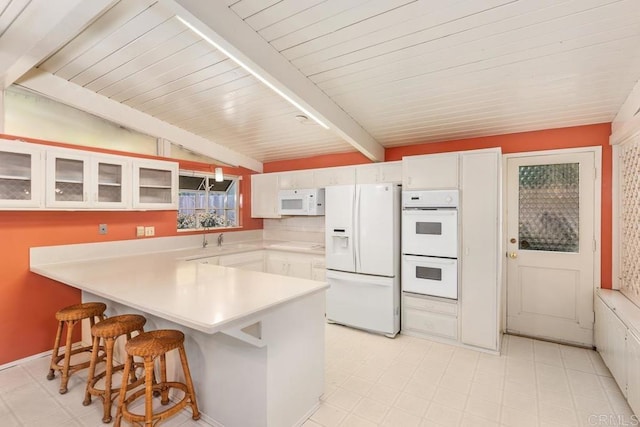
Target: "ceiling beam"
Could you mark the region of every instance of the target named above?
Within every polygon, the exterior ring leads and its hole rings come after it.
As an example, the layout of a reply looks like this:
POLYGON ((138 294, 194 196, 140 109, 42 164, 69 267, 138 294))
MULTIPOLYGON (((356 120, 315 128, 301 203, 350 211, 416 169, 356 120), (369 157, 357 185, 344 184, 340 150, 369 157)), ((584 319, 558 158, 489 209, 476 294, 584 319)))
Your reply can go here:
POLYGON ((636 83, 619 110, 612 122, 612 133, 610 137, 610 144, 615 145, 621 143, 630 137, 640 132, 640 80, 636 82, 636 83))
POLYGON ((63 0, 59 1, 43 0, 32 0, 27 6, 17 17, 0 39, 0 77, 3 89, 8 87, 25 73, 69 41, 97 17, 114 4, 116 0, 93 0, 89 1, 75 0, 63 0))
POLYGON ((218 160, 229 165, 240 166, 259 172, 263 171, 262 163, 254 159, 236 152, 226 147, 199 136, 140 111, 96 93, 52 74, 38 69, 32 69, 16 82, 16 84, 60 102, 148 135, 169 140, 186 148, 218 160))
POLYGON ((164 4, 201 33, 242 62, 265 80, 323 122, 333 131, 371 160, 376 161, 384 161, 384 147, 380 144, 350 116, 274 48, 221 1, 183 0, 163 0, 164 4))

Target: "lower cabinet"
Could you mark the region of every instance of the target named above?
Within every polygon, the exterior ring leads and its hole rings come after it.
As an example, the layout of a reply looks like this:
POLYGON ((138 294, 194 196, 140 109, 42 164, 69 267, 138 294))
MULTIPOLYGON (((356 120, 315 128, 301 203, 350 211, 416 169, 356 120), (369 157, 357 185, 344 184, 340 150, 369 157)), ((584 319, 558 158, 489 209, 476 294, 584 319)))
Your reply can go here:
POLYGON ((428 297, 412 296, 405 294, 402 297, 402 315, 401 320, 403 333, 411 335, 429 337, 438 337, 456 340, 458 337, 458 306, 456 301, 451 302, 432 299, 428 297))
POLYGON ((640 339, 633 334, 630 330, 627 335, 627 350, 626 354, 627 358, 626 362, 627 370, 627 400, 634 413, 638 414, 640 410, 640 339))
POLYGON ((266 272, 269 273, 301 278, 308 279, 312 279, 312 261, 313 255, 299 254, 268 250, 266 257, 266 272))
POLYGON ((219 265, 223 266, 240 268, 245 270, 265 272, 264 263, 264 251, 253 251, 251 252, 247 252, 228 255, 219 256, 219 265))
POLYGON ((598 295, 595 299, 595 336, 596 348, 603 360, 635 414, 640 414, 640 340, 635 329, 631 325, 640 325, 640 309, 627 299, 619 291, 599 290, 598 295))

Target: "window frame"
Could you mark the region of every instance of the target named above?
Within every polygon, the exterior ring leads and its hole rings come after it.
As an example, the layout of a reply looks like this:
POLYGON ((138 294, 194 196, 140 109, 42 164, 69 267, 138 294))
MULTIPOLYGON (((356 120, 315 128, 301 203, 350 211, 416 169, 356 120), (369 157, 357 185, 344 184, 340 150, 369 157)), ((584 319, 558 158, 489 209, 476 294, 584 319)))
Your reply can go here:
MULTIPOLYGON (((205 213, 222 209, 225 221, 229 219, 228 212, 231 211, 235 213, 235 220, 234 225, 204 227, 199 220, 195 219, 196 228, 179 228, 179 222, 181 214, 181 195, 182 191, 178 183, 178 207, 176 228, 178 232, 199 232, 211 230, 221 230, 242 228, 240 216, 240 199, 241 201, 240 186, 241 176, 225 174, 224 179, 232 182, 225 193, 219 191, 215 192, 210 192, 211 185, 209 185, 209 180, 215 180, 215 175, 209 172, 193 170, 179 169, 178 182, 181 176, 207 179, 204 192, 204 197, 207 205, 203 208, 194 207, 188 209, 193 209, 195 218, 198 218, 200 211, 204 210, 205 213), (213 205, 211 195, 217 193, 224 194, 223 208, 217 208, 213 205), (235 187, 235 202, 233 208, 228 208, 228 190, 235 187)), ((204 190, 183 190, 186 191, 191 191, 198 196, 199 192, 204 190)))

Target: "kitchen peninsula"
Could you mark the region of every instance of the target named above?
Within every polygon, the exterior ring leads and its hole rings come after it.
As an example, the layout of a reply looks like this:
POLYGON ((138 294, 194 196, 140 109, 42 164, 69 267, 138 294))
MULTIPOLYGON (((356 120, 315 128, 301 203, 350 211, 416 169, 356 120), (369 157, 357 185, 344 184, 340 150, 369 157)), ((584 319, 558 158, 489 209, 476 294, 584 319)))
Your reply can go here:
MULTIPOLYGON (((143 314, 148 320, 145 330, 169 328, 182 330, 186 336, 185 344, 200 408, 206 419, 215 425, 248 427, 253 426, 299 426, 317 407, 324 385, 324 306, 327 283, 202 263, 197 260, 207 254, 225 252, 217 248, 165 250, 178 238, 168 238, 155 245, 152 253, 150 241, 114 242, 35 248, 31 248, 31 271, 82 290, 83 301, 102 301, 108 304, 108 315, 131 313, 143 314)), ((251 248, 251 244, 235 244, 225 249, 234 250, 251 248)))

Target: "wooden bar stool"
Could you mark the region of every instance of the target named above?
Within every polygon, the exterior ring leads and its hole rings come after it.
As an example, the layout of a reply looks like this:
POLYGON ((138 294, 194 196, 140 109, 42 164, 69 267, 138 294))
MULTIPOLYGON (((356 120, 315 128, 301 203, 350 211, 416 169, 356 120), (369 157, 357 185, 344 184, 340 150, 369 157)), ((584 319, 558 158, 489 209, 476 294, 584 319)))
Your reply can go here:
MULTIPOLYGON (((118 396, 119 387, 112 388, 112 376, 114 372, 124 369, 124 364, 113 365, 113 359, 114 345, 118 337, 125 335, 128 342, 131 338, 131 334, 135 332, 142 333, 146 320, 144 316, 131 314, 111 317, 95 324, 91 330, 93 338, 93 350, 89 368, 85 397, 83 405, 87 406, 91 403, 92 395, 101 397, 103 401, 103 422, 108 423, 112 421, 111 412, 112 398, 118 396), (105 371, 95 376, 96 366, 99 361, 98 355, 99 343, 102 338, 106 354, 105 371), (104 388, 97 388, 98 382, 104 378, 104 388)), ((135 374, 136 364, 131 360, 132 365, 134 369, 129 372, 130 382, 126 387, 133 388, 143 383, 143 379, 137 380, 135 374)), ((127 358, 133 359, 132 355, 127 358)))
POLYGON ((196 398, 184 347, 184 334, 176 330, 156 330, 143 333, 129 340, 125 346, 128 355, 143 358, 145 371, 144 388, 133 392, 130 396, 126 396, 127 388, 126 381, 132 367, 131 359, 127 358, 123 374, 114 426, 119 427, 123 418, 131 423, 142 423, 149 427, 176 414, 188 405, 192 406, 192 420, 197 420, 201 417, 196 402, 196 398), (185 379, 185 383, 167 381, 166 366, 166 353, 174 349, 178 349, 183 372, 185 379), (169 408, 154 414, 152 404, 153 392, 159 392, 161 397, 161 404, 165 405, 169 404, 169 392, 171 388, 180 389, 184 394, 183 398, 177 403, 169 408), (129 406, 142 395, 145 399, 145 410, 144 415, 134 414, 129 411, 129 406), (154 383, 154 360, 160 356, 160 383, 154 383))
POLYGON ((93 346, 82 346, 72 350, 72 334, 75 324, 83 319, 88 319, 92 328, 96 322, 104 319, 105 304, 97 302, 89 302, 68 306, 58 311, 55 316, 58 321, 58 326, 47 379, 52 380, 55 375, 55 371, 61 371, 61 382, 59 390, 59 394, 66 394, 68 381, 71 374, 90 365, 90 361, 75 364, 71 365, 70 360, 72 355, 91 351, 93 346), (64 355, 59 355, 60 343, 62 338, 63 328, 66 324, 67 331, 64 355), (59 362, 64 359, 62 366, 59 362))

